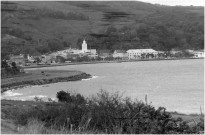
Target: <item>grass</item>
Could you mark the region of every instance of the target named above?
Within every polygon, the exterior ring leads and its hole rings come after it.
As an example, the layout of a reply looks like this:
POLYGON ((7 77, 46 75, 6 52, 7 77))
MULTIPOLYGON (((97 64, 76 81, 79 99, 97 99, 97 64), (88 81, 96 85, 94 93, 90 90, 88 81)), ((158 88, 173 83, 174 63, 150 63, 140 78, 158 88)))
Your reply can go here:
MULTIPOLYGON (((145 103, 140 101, 132 101, 128 98, 124 98, 118 93, 109 93, 105 91, 102 91, 94 97, 89 99, 82 99, 81 95, 69 95, 70 93, 66 96, 58 96, 58 98, 61 98, 61 102, 44 102, 37 100, 40 102, 28 101, 18 101, 2 100, 2 119, 10 119, 14 121, 16 125, 20 125, 19 132, 27 133, 28 134, 33 133, 50 134, 85 133, 95 133, 118 134, 140 134, 144 133, 149 134, 168 134, 189 133, 189 134, 204 132, 204 115, 202 114, 199 115, 199 121, 192 120, 191 122, 184 121, 182 118, 174 117, 163 107, 156 108, 151 105, 145 103), (67 97, 70 100, 66 100, 67 97), (65 99, 65 102, 62 101, 65 99)), ((65 91, 60 94, 66 95, 65 91)))
POLYGON ((56 71, 48 70, 29 70, 31 71, 26 71, 26 73, 24 74, 20 74, 22 75, 6 78, 2 79, 1 81, 1 85, 3 85, 16 82, 25 81, 33 80, 48 79, 59 77, 65 77, 77 75, 81 74, 83 72, 77 71, 68 71, 54 70, 56 71), (41 73, 44 72, 44 74, 41 73))
POLYGON ((27 71, 27 73, 21 75, 15 76, 8 78, 3 78, 1 81, 1 88, 2 88, 1 92, 3 92, 9 89, 23 87, 29 85, 39 85, 52 83, 70 81, 74 81, 83 79, 91 77, 89 76, 91 75, 78 71, 74 71, 48 70, 29 70, 31 71, 27 71))

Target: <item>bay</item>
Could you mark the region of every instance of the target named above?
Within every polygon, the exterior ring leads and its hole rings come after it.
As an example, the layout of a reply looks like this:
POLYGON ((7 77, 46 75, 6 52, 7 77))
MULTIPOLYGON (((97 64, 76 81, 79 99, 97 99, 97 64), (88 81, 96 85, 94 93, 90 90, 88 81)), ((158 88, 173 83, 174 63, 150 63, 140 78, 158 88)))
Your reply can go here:
MULTIPOLYGON (((76 70, 85 72, 94 76, 92 79, 88 79, 80 81, 70 82, 64 82, 38 86, 27 87, 11 91, 14 92, 12 93, 2 95, 2 98, 18 100, 27 100, 32 99, 36 96, 47 98, 51 98, 55 99, 57 92, 61 90, 68 91, 75 93, 80 93, 85 96, 89 97, 96 94, 102 89, 108 91, 112 93, 117 91, 127 97, 144 101, 146 94, 148 97, 148 102, 157 107, 161 106, 165 107, 169 111, 176 111, 182 113, 188 114, 193 113, 200 113, 200 106, 204 108, 204 59, 190 59, 188 60, 174 60, 152 61, 127 62, 119 63, 86 64, 80 65, 72 65, 53 67, 45 67, 40 69, 49 70, 76 70)), ((28 69, 31 70, 39 70, 37 69, 28 69)))

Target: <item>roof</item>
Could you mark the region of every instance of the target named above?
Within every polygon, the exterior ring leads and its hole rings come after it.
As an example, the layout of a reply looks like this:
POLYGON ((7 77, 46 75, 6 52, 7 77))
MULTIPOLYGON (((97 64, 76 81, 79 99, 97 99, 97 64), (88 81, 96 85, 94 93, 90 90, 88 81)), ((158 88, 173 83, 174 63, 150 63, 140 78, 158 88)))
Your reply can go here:
POLYGON ((57 55, 56 58, 64 58, 65 60, 65 56, 61 55, 57 55))
POLYGON ((163 51, 158 51, 158 53, 166 53, 163 51))
POLYGON ((111 53, 111 51, 109 50, 104 49, 106 50, 99 50, 99 53, 111 53))
POLYGON ((194 53, 200 53, 205 51, 203 50, 198 50, 194 51, 194 53))
POLYGON ((136 53, 145 53, 154 52, 158 52, 152 49, 130 49, 126 51, 129 53, 133 52, 136 53))
POLYGON ((124 50, 115 50, 115 53, 126 53, 126 51, 124 50))
POLYGON ((96 49, 88 49, 88 51, 96 51, 96 49))
POLYGON ((24 58, 24 55, 12 55, 11 54, 10 59, 19 59, 24 58))

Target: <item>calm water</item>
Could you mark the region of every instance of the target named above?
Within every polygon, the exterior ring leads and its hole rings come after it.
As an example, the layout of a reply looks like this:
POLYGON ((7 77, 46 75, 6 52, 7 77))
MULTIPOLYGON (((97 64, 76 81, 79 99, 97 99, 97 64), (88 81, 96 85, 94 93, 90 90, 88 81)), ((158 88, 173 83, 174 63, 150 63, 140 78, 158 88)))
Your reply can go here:
POLYGON ((200 59, 196 60, 180 60, 158 61, 127 62, 123 63, 88 64, 82 65, 74 65, 54 67, 44 68, 41 69, 54 70, 79 70, 90 74, 94 76, 94 79, 72 82, 65 82, 39 86, 28 87, 8 92, 3 95, 2 98, 13 99, 33 99, 34 96, 38 96, 48 98, 48 97, 55 98, 57 92, 61 90, 65 90, 72 91, 76 93, 80 93, 86 96, 90 96, 97 93, 101 89, 113 92, 118 91, 124 95, 132 98, 133 99, 144 100, 146 93, 148 96, 148 101, 153 103, 150 103, 156 107, 161 106, 166 107, 168 111, 175 111, 185 113, 187 114, 192 113, 200 113, 200 105, 203 109, 204 105, 204 60, 200 59))

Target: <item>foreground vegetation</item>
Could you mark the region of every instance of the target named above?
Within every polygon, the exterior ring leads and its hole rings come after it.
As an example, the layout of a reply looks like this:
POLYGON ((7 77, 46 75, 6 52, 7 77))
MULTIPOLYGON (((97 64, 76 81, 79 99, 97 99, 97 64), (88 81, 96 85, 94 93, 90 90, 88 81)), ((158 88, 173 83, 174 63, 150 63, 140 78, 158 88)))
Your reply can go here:
POLYGON ((109 94, 108 92, 102 91, 92 98, 86 99, 82 95, 78 94, 73 94, 63 91, 57 93, 58 102, 55 102, 49 99, 50 102, 43 102, 40 98, 35 98, 36 102, 30 101, 19 101, 14 103, 15 105, 8 100, 2 100, 2 119, 12 119, 17 126, 18 124, 18 132, 25 133, 39 133, 44 134, 59 133, 95 133, 118 134, 179 134, 186 133, 190 134, 197 133, 202 133, 204 130, 204 115, 202 114, 198 116, 199 120, 191 122, 185 121, 181 118, 174 117, 163 107, 156 108, 149 104, 141 101, 133 101, 128 98, 124 98, 118 93, 109 94))

